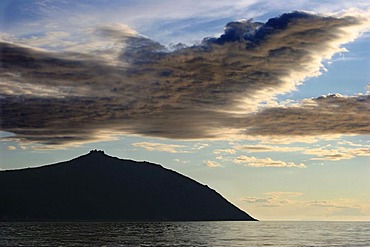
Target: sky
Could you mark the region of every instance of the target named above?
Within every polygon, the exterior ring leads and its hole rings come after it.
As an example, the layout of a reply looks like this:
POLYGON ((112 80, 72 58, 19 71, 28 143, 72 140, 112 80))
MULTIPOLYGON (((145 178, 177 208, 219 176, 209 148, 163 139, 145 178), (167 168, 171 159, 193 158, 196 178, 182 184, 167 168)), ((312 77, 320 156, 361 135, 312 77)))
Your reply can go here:
POLYGON ((100 149, 109 155, 125 159, 150 161, 181 173, 213 188, 234 204, 259 220, 352 220, 370 221, 370 7, 369 1, 327 0, 272 1, 258 0, 217 1, 201 0, 195 1, 101 0, 2 0, 0 7, 0 169, 5 170, 32 167, 68 160, 87 153, 92 149, 100 149))

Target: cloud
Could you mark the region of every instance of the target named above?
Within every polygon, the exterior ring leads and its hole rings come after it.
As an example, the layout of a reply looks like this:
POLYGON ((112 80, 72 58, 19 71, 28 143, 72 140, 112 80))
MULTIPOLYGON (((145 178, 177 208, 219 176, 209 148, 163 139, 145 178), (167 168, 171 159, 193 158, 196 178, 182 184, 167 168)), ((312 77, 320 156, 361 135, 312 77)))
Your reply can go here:
POLYGON ((241 200, 247 203, 252 204, 256 204, 262 207, 279 207, 292 205, 297 204, 297 200, 293 200, 292 198, 298 197, 303 195, 303 193, 299 192, 273 191, 275 192, 270 192, 262 193, 266 196, 260 197, 245 197, 241 198, 241 200))
POLYGON ((307 204, 312 207, 324 208, 330 211, 327 213, 332 216, 364 216, 369 214, 365 211, 368 211, 368 205, 364 205, 354 200, 348 199, 341 199, 337 200, 326 200, 308 201, 307 204))
POLYGON ((212 152, 215 154, 235 154, 236 152, 236 150, 234 149, 216 149, 212 152))
POLYGON ((59 30, 65 27, 69 29, 78 27, 81 31, 89 25, 108 21, 125 23, 135 27, 142 32, 157 40, 188 43, 192 40, 198 40, 202 37, 219 32, 215 29, 209 29, 210 24, 218 23, 220 19, 231 19, 252 16, 259 19, 278 12, 282 13, 296 9, 302 9, 322 13, 331 13, 351 8, 368 9, 370 5, 366 0, 352 1, 338 0, 335 5, 330 1, 315 2, 306 0, 294 2, 283 0, 273 2, 264 0, 213 1, 207 0, 201 1, 190 0, 182 3, 167 0, 153 1, 131 1, 95 1, 91 3, 76 3, 71 5, 62 1, 51 1, 46 4, 40 5, 34 1, 12 1, 12 12, 5 8, 0 9, 4 11, 4 26, 19 27, 24 30, 38 32, 43 29, 59 30))
POLYGON ((248 119, 247 125, 251 126, 248 130, 248 135, 288 136, 308 136, 313 135, 315 136, 335 134, 370 134, 370 116, 368 113, 370 110, 370 95, 344 96, 337 94, 333 94, 311 99, 306 99, 300 105, 291 107, 276 107, 264 109, 248 119))
POLYGON ((209 160, 208 160, 204 162, 204 165, 210 168, 214 168, 221 167, 223 166, 217 162, 209 160))
POLYGON ((348 208, 350 207, 340 202, 336 201, 333 201, 321 200, 319 201, 310 201, 309 204, 311 206, 318 207, 335 208, 348 208))
POLYGON ((209 144, 205 143, 198 143, 194 145, 193 149, 196 150, 200 150, 205 148, 209 146, 209 144))
POLYGON ((309 160, 329 160, 334 161, 351 159, 357 157, 363 157, 370 156, 370 146, 346 141, 341 141, 336 144, 341 145, 336 148, 330 148, 331 144, 325 147, 305 147, 283 146, 261 145, 244 145, 234 146, 233 148, 237 150, 243 151, 248 153, 252 153, 281 152, 299 152, 303 154, 317 156, 309 160), (344 147, 349 146, 351 147, 344 147))
POLYGON ((303 194, 302 192, 290 191, 274 191, 270 192, 263 193, 265 194, 274 197, 272 198, 276 198, 297 197, 302 196, 303 194))
POLYGON ((190 162, 191 161, 177 159, 172 160, 178 163, 186 164, 190 162))
POLYGON ((293 162, 288 162, 276 160, 272 160, 271 158, 257 158, 253 156, 247 156, 241 155, 232 161, 236 164, 241 164, 245 166, 256 167, 288 167, 305 168, 306 166, 302 163, 297 164, 293 162))
POLYGON ((15 146, 9 145, 8 147, 7 145, 7 150, 12 151, 17 150, 17 147, 15 146))
POLYGON ((137 143, 133 143, 132 145, 136 147, 139 147, 144 148, 149 151, 156 151, 174 153, 186 153, 186 151, 178 150, 179 149, 186 147, 182 145, 168 144, 161 143, 145 142, 139 142, 137 143))
POLYGON ((311 160, 330 160, 334 161, 339 160, 345 160, 350 159, 361 156, 363 157, 366 156, 370 156, 370 148, 368 147, 354 148, 347 148, 341 147, 337 149, 329 149, 319 148, 307 149, 302 153, 318 156, 317 158, 311 158, 311 160))
POLYGON ((243 151, 250 153, 263 152, 295 152, 304 150, 304 148, 298 147, 288 147, 280 146, 262 145, 240 145, 238 146, 234 146, 235 149, 243 151))
POLYGON ((280 203, 275 202, 274 199, 275 198, 269 197, 262 198, 254 197, 243 197, 241 200, 244 202, 251 204, 258 204, 262 207, 277 207, 281 206, 280 203))
MULTIPOLYGON (((205 38, 201 44, 169 51, 163 45, 140 35, 123 25, 100 26, 80 34, 86 36, 85 43, 75 43, 58 51, 50 51, 45 48, 29 46, 38 44, 30 41, 4 41, 0 43, 0 60, 2 67, 0 72, 1 116, 1 129, 16 134, 11 138, 26 142, 62 146, 105 140, 107 131, 115 135, 130 134, 175 139, 238 138, 253 138, 259 136, 290 136, 352 134, 370 134, 369 115, 369 95, 352 96, 327 96, 304 101, 299 106, 283 107, 263 107, 263 102, 271 100, 277 95, 292 91, 308 77, 320 75, 323 60, 342 50, 340 45, 353 40, 368 23, 366 18, 356 16, 328 17, 300 12, 293 12, 271 19, 265 23, 246 21, 232 22, 226 25, 224 34, 217 38, 205 38)), ((40 47, 46 42, 38 40, 40 47)), ((50 34, 45 36, 45 40, 50 40, 50 34)), ((68 37, 65 33, 57 35, 68 37)))
POLYGON ((363 216, 369 216, 369 210, 368 201, 364 200, 358 200, 349 198, 343 199, 319 200, 307 200, 301 192, 293 192, 277 191, 275 192, 266 192, 259 196, 247 196, 240 199, 242 201, 248 204, 249 208, 254 208, 254 211, 259 212, 263 215, 272 217, 278 215, 282 217, 283 215, 290 216, 297 211, 302 212, 302 211, 306 212, 307 219, 313 216, 322 218, 333 219, 338 219, 339 216, 342 219, 348 219, 347 216, 359 216, 359 220, 363 219, 363 216), (273 207, 274 208, 273 212, 269 209, 273 207))
POLYGON ((337 211, 331 212, 331 214, 329 215, 336 216, 367 216, 369 215, 364 208, 365 207, 355 207, 353 208, 344 208, 340 210, 335 210, 337 211))
POLYGON ((369 210, 368 201, 348 198, 346 199, 338 199, 326 200, 327 205, 332 205, 335 207, 323 207, 312 204, 313 201, 308 200, 304 197, 290 198, 272 198, 269 196, 265 195, 258 196, 248 196, 240 199, 247 204, 247 208, 251 209, 258 214, 262 215, 266 219, 290 219, 294 216, 293 218, 308 220, 316 220, 320 219, 333 220, 364 220, 364 216, 368 217, 370 212, 369 210), (302 216, 301 212, 305 212, 306 213, 302 216))

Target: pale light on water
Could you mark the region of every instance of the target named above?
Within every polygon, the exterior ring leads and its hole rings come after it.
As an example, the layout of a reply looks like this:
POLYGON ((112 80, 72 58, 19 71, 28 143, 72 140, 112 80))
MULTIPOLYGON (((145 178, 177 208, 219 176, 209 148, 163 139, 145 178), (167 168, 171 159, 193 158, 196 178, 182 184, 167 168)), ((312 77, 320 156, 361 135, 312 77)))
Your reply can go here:
POLYGON ((283 222, 271 221, 269 222, 173 222, 121 223, 0 223, 0 246, 110 246, 224 246, 285 246, 306 247, 341 246, 345 247, 352 246, 370 246, 370 222, 283 222))

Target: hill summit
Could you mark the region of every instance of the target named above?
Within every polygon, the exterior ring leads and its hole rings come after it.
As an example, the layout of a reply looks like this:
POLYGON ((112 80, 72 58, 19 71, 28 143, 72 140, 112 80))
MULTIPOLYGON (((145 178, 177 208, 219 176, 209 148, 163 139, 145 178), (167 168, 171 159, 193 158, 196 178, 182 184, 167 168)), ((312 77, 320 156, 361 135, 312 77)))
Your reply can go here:
POLYGON ((69 161, 39 167, 16 170, 0 171, 0 221, 202 221, 221 220, 246 221, 255 219, 229 202, 215 191, 185 176, 156 164, 120 159, 106 155, 103 151, 93 150, 89 153, 69 161))

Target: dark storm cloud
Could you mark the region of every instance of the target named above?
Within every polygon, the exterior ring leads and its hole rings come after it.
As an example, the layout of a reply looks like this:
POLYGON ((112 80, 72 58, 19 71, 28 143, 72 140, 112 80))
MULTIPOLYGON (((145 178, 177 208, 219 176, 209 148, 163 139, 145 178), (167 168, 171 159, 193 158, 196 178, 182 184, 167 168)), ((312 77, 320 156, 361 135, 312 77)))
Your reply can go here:
POLYGON ((278 108, 257 110, 259 103, 270 99, 278 94, 289 92, 305 78, 319 73, 322 60, 341 50, 338 46, 356 37, 352 30, 364 24, 362 19, 351 17, 325 17, 297 12, 270 19, 266 24, 247 21, 227 23, 224 34, 217 38, 207 38, 199 45, 169 51, 162 45, 145 37, 136 34, 126 28, 105 26, 97 28, 92 34, 99 35, 99 39, 91 39, 91 44, 67 49, 63 52, 52 52, 5 42, 0 43, 1 81, 1 130, 15 133, 17 139, 51 145, 81 143, 107 138, 102 132, 106 131, 117 134, 139 134, 149 136, 186 139, 203 138, 223 138, 232 134, 257 135, 275 134, 294 135, 331 133, 360 134, 369 133, 364 104, 369 101, 367 96, 352 98, 341 97, 334 100, 345 106, 344 111, 352 111, 351 120, 346 112, 340 114, 328 105, 330 97, 314 100, 315 106, 301 105, 302 110, 318 118, 297 120, 294 113, 298 108, 278 108), (280 125, 299 126, 304 123, 304 131, 279 129, 272 123, 278 120, 280 125), (336 116, 336 128, 329 122, 336 116), (321 121, 319 126, 312 120, 321 121), (98 49, 102 43, 105 49, 98 49))
POLYGON ((346 97, 336 94, 323 96, 315 99, 306 100, 298 106, 290 107, 278 107, 265 109, 247 118, 245 125, 250 127, 246 133, 249 135, 263 135, 272 136, 277 135, 300 136, 313 135, 317 136, 321 135, 338 134, 370 134, 370 95, 363 95, 351 97, 346 97))

